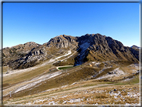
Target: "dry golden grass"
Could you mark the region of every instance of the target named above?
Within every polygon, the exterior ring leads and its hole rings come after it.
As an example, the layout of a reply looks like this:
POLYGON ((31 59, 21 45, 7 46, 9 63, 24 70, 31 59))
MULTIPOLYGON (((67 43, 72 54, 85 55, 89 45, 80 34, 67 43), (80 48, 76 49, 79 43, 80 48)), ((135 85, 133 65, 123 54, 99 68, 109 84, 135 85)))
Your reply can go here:
MULTIPOLYGON (((87 67, 83 67, 86 66, 86 63, 82 64, 84 65, 77 66, 67 70, 66 72, 63 72, 63 74, 52 79, 44 81, 44 82, 38 84, 37 87, 35 87, 30 90, 29 89, 19 92, 14 95, 13 96, 13 97, 17 97, 24 96, 31 94, 35 94, 48 89, 53 88, 59 87, 64 85, 71 84, 74 82, 78 81, 83 80, 89 77, 90 79, 90 76, 95 75, 100 70, 104 68, 104 64, 102 63, 97 67, 99 68, 87 67)), ((106 74, 110 71, 114 70, 116 66, 115 65, 114 63, 112 68, 108 68, 106 69, 96 77, 95 78, 102 76, 106 74)), ((116 78, 113 80, 119 80, 123 78, 118 77, 120 78, 116 78)), ((31 74, 33 76, 32 74, 34 73, 37 73, 38 76, 38 70, 40 69, 37 69, 36 72, 34 72, 31 74)), ((4 86, 5 85, 7 86, 9 82, 5 82, 4 86)), ((13 80, 16 81, 20 81, 17 79, 20 79, 21 81, 21 78, 15 78, 18 80, 13 80)), ((123 63, 128 65, 130 63, 126 62, 123 63)), ((45 68, 43 67, 41 71, 43 72, 45 68)), ((85 85, 87 86, 91 85, 90 83, 89 85, 85 85)), ((27 79, 28 78, 30 77, 27 77, 27 79)), ((10 82, 12 82, 11 80, 10 82)), ((119 82, 118 84, 120 84, 119 82)), ((29 75, 28 75, 29 76, 31 75, 29 75)))
POLYGON ((116 60, 117 61, 118 60, 116 56, 112 53, 111 52, 107 53, 108 52, 102 52, 100 51, 96 52, 92 50, 89 50, 89 55, 88 53, 87 60, 90 61, 95 61, 93 60, 100 61, 112 60, 116 60))
POLYGON ((130 84, 131 85, 136 84, 140 82, 139 77, 139 75, 134 75, 136 76, 132 76, 134 77, 129 79, 131 80, 126 81, 122 81, 124 80, 116 82, 115 84, 118 85, 125 85, 130 84))
MULTIPOLYGON (((80 80, 85 80, 85 78, 88 78, 88 80, 90 76, 95 75, 99 71, 104 68, 104 64, 103 63, 98 66, 98 69, 96 66, 95 68, 87 66, 87 63, 85 63, 82 65, 74 67, 71 69, 67 69, 67 71, 62 73, 63 74, 49 80, 43 82, 37 85, 37 87, 35 87, 30 90, 28 89, 17 93, 13 95, 11 99, 17 99, 22 98, 26 99, 31 98, 31 96, 34 98, 34 96, 43 98, 44 96, 49 94, 61 92, 74 89, 76 88, 83 87, 93 86, 97 84, 106 83, 104 82, 94 82, 94 80, 82 81, 80 80), (67 88, 62 88, 52 91, 38 94, 40 92, 49 89, 63 86, 64 85, 68 85, 73 83, 74 82, 79 82, 79 85, 78 83, 72 86, 71 85, 66 87, 67 88), (31 95, 29 95, 30 93, 31 95)), ((109 98, 107 94, 95 94, 95 96, 92 95, 94 94, 84 95, 85 99, 82 101, 86 104, 93 104, 95 103, 102 104, 102 102, 105 104, 111 104, 115 101, 115 104, 122 104, 125 102, 117 101, 116 100, 112 98, 112 100, 110 100, 111 98, 110 96, 109 98), (88 101, 87 98, 91 98, 89 97, 92 96, 92 100, 88 101), (105 99, 107 100, 104 100, 105 99)), ((113 83, 119 86, 117 88, 124 85, 126 86, 127 84, 131 83, 133 83, 129 85, 133 85, 139 82, 138 80, 138 76, 135 77, 137 78, 132 79, 132 81, 124 83, 122 82, 115 82, 113 83)), ((58 99, 60 104, 62 104, 64 100, 70 99, 73 98, 78 99, 76 98, 80 98, 83 96, 83 92, 82 94, 74 95, 67 97, 69 98, 64 98, 58 99)), ((106 69, 105 72, 101 73, 98 77, 102 75, 104 75, 108 72, 111 71, 117 67, 121 66, 115 62, 111 64, 114 66, 111 68, 106 69)), ((124 66, 120 67, 127 72, 127 70, 131 70, 125 66, 130 64, 129 62, 123 62, 124 66)), ((112 87, 106 88, 104 85, 103 89, 105 89, 109 92, 111 89, 109 88, 114 88, 116 87, 112 87)), ((127 94, 126 92, 122 92, 122 95, 126 95, 127 94)), ((126 102, 132 102, 133 99, 130 99, 126 102)), ((48 104, 50 100, 48 101, 44 101, 44 103, 46 103, 48 104)), ((40 103, 38 104, 43 104, 43 102, 38 102, 40 103)), ((65 104, 72 104, 69 102, 65 104)), ((73 104, 79 104, 77 102, 73 104)), ((53 100, 56 101, 56 99, 53 100)), ((120 79, 119 77, 118 79, 120 79)), ((124 87, 123 89, 125 89, 124 87)), ((137 102, 136 100, 135 102, 137 102)))
POLYGON ((2 69, 3 73, 7 72, 8 70, 8 66, 3 66, 2 69))
POLYGON ((52 66, 50 65, 45 65, 47 66, 40 67, 34 70, 33 70, 26 72, 21 73, 17 75, 7 77, 3 77, 3 82, 4 86, 10 85, 9 86, 13 85, 17 83, 19 83, 23 81, 29 80, 44 73, 44 72, 48 72, 48 69, 52 66))
POLYGON ((83 104, 81 103, 86 104, 97 104, 95 103, 102 104, 123 104, 130 103, 130 104, 134 103, 138 103, 140 99, 136 98, 127 97, 127 92, 129 92, 129 89, 133 89, 130 91, 134 92, 133 88, 134 89, 136 88, 138 91, 138 87, 137 85, 131 86, 132 85, 127 85, 124 87, 121 86, 117 87, 119 86, 108 87, 108 86, 104 88, 95 88, 84 91, 81 91, 77 92, 79 94, 75 94, 76 92, 67 93, 67 94, 58 95, 58 98, 54 99, 54 96, 49 97, 44 100, 44 102, 39 102, 36 104, 47 104, 52 101, 57 102, 62 105, 65 100, 67 102, 64 104, 83 104), (118 90, 114 93, 117 93, 119 90, 123 96, 124 96, 125 100, 119 96, 116 98, 113 97, 115 96, 110 96, 109 92, 114 89, 114 88, 118 90), (89 92, 93 91, 95 90, 99 90, 97 91, 106 90, 105 92, 100 93, 94 92, 96 93, 91 93, 89 92), (68 102, 72 99, 81 99, 80 102, 68 102), (88 93, 87 94, 83 93, 85 92, 88 91, 88 93), (61 97, 65 95, 66 95, 66 97, 61 97), (125 92, 123 91, 124 89, 125 91, 125 92))
MULTIPOLYGON (((74 92, 66 93, 64 93, 64 92, 68 90, 76 89, 76 88, 85 86, 86 87, 95 85, 101 83, 106 83, 104 82, 95 82, 92 80, 90 80, 86 81, 81 81, 78 83, 74 85, 68 86, 62 89, 61 88, 57 90, 50 92, 45 92, 38 94, 30 95, 23 97, 15 98, 10 100, 8 100, 13 102, 17 100, 16 99, 20 101, 21 100, 20 104, 22 103, 24 104, 29 102, 33 102, 36 101, 31 99, 33 98, 40 97, 36 99, 46 99, 42 102, 38 102, 35 104, 47 104, 52 101, 58 102, 58 104, 63 104, 64 101, 68 101, 72 99, 77 99, 79 98, 84 100, 80 102, 73 102, 75 103, 68 102, 64 104, 97 104, 95 103, 102 104, 116 104, 137 103, 139 102, 139 99, 135 99, 135 101, 133 98, 129 98, 125 97, 126 101, 123 101, 121 97, 119 95, 117 99, 116 99, 108 94, 109 92, 115 89, 117 89, 118 90, 114 92, 117 93, 119 91, 120 91, 122 96, 126 96, 128 91, 129 93, 130 91, 134 92, 138 92, 139 90, 139 86, 135 84, 129 85, 116 85, 100 87, 93 88, 85 90, 79 91, 79 90, 74 92), (96 93, 89 93, 95 90, 99 90, 97 91, 105 90, 105 92, 100 93, 94 92, 96 93), (58 93, 54 96, 59 96, 56 98, 55 99, 53 94, 53 97, 51 94, 54 93, 58 93), (47 97, 45 96, 49 94, 52 96, 47 97), (85 92, 88 91, 88 93, 87 94, 83 93, 85 92), (65 94, 61 94, 58 92, 62 92, 65 94), (62 97, 62 96, 67 96, 63 98, 62 97), (87 100, 87 99, 91 99, 92 100, 87 100), (74 93, 78 92, 77 93, 77 94, 74 93), (86 86, 87 85, 89 86, 86 86), (129 90, 130 89, 132 90, 129 90)), ((17 104, 19 104, 18 101, 17 104)), ((6 99, 5 102, 6 104, 6 99)))
POLYGON ((31 94, 35 94, 48 89, 62 86, 68 84, 70 84, 77 81, 83 80, 89 76, 90 76, 94 75, 97 71, 99 69, 95 69, 90 67, 85 67, 79 70, 75 71, 72 69, 73 72, 70 72, 68 75, 68 73, 64 75, 58 76, 52 79, 44 81, 45 82, 39 83, 40 85, 37 84, 37 87, 30 89, 32 90, 27 89, 23 91, 17 93, 12 96, 15 97, 23 96, 31 94))

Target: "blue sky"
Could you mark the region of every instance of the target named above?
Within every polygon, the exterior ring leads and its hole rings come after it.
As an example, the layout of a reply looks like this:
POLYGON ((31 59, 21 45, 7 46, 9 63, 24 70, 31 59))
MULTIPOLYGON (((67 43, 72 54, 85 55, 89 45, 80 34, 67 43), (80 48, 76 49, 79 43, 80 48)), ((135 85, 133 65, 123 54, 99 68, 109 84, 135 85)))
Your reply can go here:
POLYGON ((48 42, 50 39, 56 36, 64 34, 74 36, 79 36, 87 34, 93 34, 100 33, 100 34, 112 37, 112 38, 122 42, 125 46, 140 45, 139 30, 140 32, 139 25, 139 3, 3 3, 3 47, 9 47, 28 42, 32 41, 41 44, 48 42))

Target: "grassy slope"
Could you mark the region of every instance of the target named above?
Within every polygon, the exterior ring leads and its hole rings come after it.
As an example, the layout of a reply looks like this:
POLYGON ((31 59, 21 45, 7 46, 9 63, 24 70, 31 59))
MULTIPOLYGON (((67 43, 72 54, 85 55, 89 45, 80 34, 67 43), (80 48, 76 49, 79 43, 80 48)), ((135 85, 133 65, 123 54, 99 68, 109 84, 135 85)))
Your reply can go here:
POLYGON ((7 66, 3 66, 2 70, 4 73, 8 71, 8 67, 7 66))
MULTIPOLYGON (((14 97, 23 96, 31 94, 34 94, 48 89, 58 87, 65 85, 70 84, 77 81, 83 80, 89 76, 95 75, 96 73, 102 69, 103 69, 104 65, 103 63, 99 65, 99 68, 85 67, 82 65, 74 67, 73 68, 68 70, 67 73, 63 72, 65 73, 61 76, 56 77, 53 79, 52 79, 42 82, 42 85, 41 83, 36 86, 38 87, 36 87, 31 90, 28 89, 22 92, 22 91, 14 95, 14 97)), ((101 73, 96 77, 99 77, 109 72, 110 71, 114 70, 116 67, 114 64, 112 68, 108 68, 106 69, 101 73)), ((122 66, 126 66, 132 63, 128 62, 125 62, 121 61, 120 62, 116 62, 118 63, 122 65, 122 66)))
POLYGON ((77 81, 82 80, 88 77, 88 76, 92 76, 92 75, 96 74, 96 72, 100 71, 97 69, 92 68, 88 67, 85 67, 81 69, 75 71, 75 69, 72 69, 68 75, 68 73, 64 75, 60 76, 57 77, 49 80, 47 80, 43 82, 42 81, 42 85, 40 82, 40 86, 38 83, 37 87, 34 88, 30 90, 28 89, 17 93, 12 96, 14 97, 18 97, 27 95, 32 94, 34 94, 48 89, 58 87, 64 85, 70 84, 77 81))
POLYGON ((40 75, 45 72, 49 70, 48 69, 52 66, 50 65, 45 65, 47 66, 40 67, 34 70, 32 70, 29 72, 23 73, 19 73, 21 74, 16 75, 6 78, 4 76, 3 81, 3 87, 8 86, 10 86, 14 84, 19 83, 23 81, 25 81, 33 78, 39 75, 40 75))
MULTIPOLYGON (((35 98, 40 99, 47 98, 45 99, 49 98, 45 95, 48 95, 52 93, 52 95, 53 93, 57 93, 57 95, 59 95, 58 92, 63 92, 65 91, 74 89, 80 87, 80 84, 82 88, 83 87, 94 86, 101 83, 104 84, 108 83, 106 82, 93 82, 93 80, 88 80, 90 81, 86 81, 80 82, 81 83, 74 85, 76 86, 72 85, 74 86, 66 88, 65 89, 61 89, 51 92, 51 93, 45 92, 39 94, 35 94, 31 96, 32 95, 23 97, 20 98, 17 98, 9 100, 10 101, 14 102, 16 101, 20 101, 21 99, 21 102, 26 102, 26 103, 30 101, 34 101, 36 99, 32 99, 35 98)), ((105 86, 101 88, 108 91, 115 89, 114 88, 114 86, 118 87, 118 88, 122 87, 121 88, 124 86, 122 85, 118 85, 120 86, 114 85, 113 86, 109 87, 110 86, 105 86)), ((103 98, 104 95, 107 95, 103 93, 104 94, 97 93, 99 94, 96 93, 92 95, 96 98, 103 98)), ((70 94, 73 98, 77 97, 76 98, 82 97, 84 96, 85 98, 84 94, 81 94, 81 96, 78 95, 76 96, 72 94, 70 94)), ((129 86, 131 88, 135 86, 131 84, 129 86)), ((91 96, 87 94, 88 98, 89 97, 91 96)), ((122 89, 118 89, 120 90, 118 91, 122 91, 122 89)), ((125 86, 128 86, 128 85, 125 84, 125 86)), ((127 87, 123 88, 123 89, 127 89, 125 88, 127 87)), ((71 96, 70 99, 72 99, 71 96)), ((61 98, 57 99, 60 100, 60 99, 61 98)), ((6 103, 6 101, 3 102, 6 103)), ((107 96, 109 99, 108 95, 107 96)), ((65 100, 67 100, 66 98, 65 100)))
POLYGON ((128 85, 126 84, 132 85, 136 84, 140 82, 139 79, 139 75, 137 75, 131 79, 127 81, 119 81, 114 84, 117 85, 128 85))
MULTIPOLYGON (((43 82, 37 85, 36 86, 38 87, 34 87, 34 88, 30 90, 28 89, 17 93, 13 95, 11 96, 15 98, 15 97, 19 97, 26 96, 30 94, 35 94, 40 92, 43 91, 47 90, 47 89, 59 87, 65 85, 70 84, 77 81, 83 80, 89 76, 95 75, 96 73, 97 72, 104 67, 104 64, 100 64, 99 67, 100 68, 85 67, 82 65, 74 67, 70 69, 67 69, 67 72, 64 72, 62 76, 58 76, 54 78, 43 82)), ((39 72, 39 71, 43 71, 42 72, 47 70, 46 66, 42 68, 40 68, 35 70, 32 74, 36 73, 37 76, 39 72)), ((106 71, 102 73, 107 73, 109 71, 114 69, 116 67, 112 68, 106 69, 106 71)), ((123 66, 129 65, 129 63, 127 62, 122 63, 123 66)), ((120 82, 116 82, 118 83, 117 85, 121 84, 120 82)), ((18 82, 18 78, 17 80, 14 80, 18 82)), ((105 74, 101 74, 100 76, 103 75, 105 74)), ((32 77, 34 76, 32 75, 31 75, 32 77)), ((27 79, 29 78, 28 76, 27 79)), ((24 77, 23 80, 24 82, 24 77)), ((10 80, 9 82, 11 82, 10 80)), ((19 79, 20 81, 20 78, 19 79)), ((137 79, 136 80, 137 82, 137 79)))

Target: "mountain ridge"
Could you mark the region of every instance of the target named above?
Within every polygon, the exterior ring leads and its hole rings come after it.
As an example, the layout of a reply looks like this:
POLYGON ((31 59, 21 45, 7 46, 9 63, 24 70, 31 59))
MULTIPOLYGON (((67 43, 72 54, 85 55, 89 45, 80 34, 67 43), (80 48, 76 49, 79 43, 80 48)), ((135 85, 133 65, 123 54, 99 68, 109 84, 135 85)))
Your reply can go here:
MULTIPOLYGON (((73 52, 77 52, 78 54, 72 58, 72 64, 77 65, 79 65, 87 61, 93 60, 97 61, 110 60, 122 60, 127 61, 138 62, 139 58, 139 50, 129 47, 124 46, 121 42, 110 37, 105 36, 98 33, 96 34, 86 34, 80 37, 75 37, 68 35, 60 35, 50 39, 48 42, 44 43, 41 45, 34 42, 28 42, 24 44, 20 44, 12 47, 10 48, 3 48, 3 65, 6 66, 8 65, 10 68, 15 69, 22 69, 37 65, 43 61, 44 61, 48 60, 54 56, 57 56, 63 54, 67 51, 70 50, 73 52)), ((59 64, 58 62, 57 66, 59 64)))

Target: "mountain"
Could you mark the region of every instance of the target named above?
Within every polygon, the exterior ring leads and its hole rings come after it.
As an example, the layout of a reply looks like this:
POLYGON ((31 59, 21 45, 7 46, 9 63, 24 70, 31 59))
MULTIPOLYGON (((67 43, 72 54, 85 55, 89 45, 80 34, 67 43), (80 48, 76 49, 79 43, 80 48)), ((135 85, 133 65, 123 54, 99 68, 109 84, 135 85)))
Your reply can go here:
POLYGON ((135 49, 139 49, 141 48, 135 45, 134 45, 132 46, 131 47, 131 48, 135 49))
POLYGON ((87 59, 87 61, 90 60, 104 61, 107 60, 117 60, 134 61, 138 61, 138 50, 137 53, 135 49, 135 56, 132 52, 129 47, 126 47, 120 42, 111 38, 112 37, 101 36, 103 35, 99 34, 91 35, 87 34, 83 36, 79 38, 78 37, 79 44, 79 48, 80 56, 77 57, 80 58, 84 58, 80 60, 82 60, 82 61, 78 63, 81 64, 81 62, 85 62, 87 59))
POLYGON ((2 49, 3 54, 2 52, 3 58, 3 63, 4 67, 5 65, 9 65, 10 62, 11 64, 11 62, 21 58, 23 57, 27 54, 32 50, 37 47, 41 45, 34 42, 28 42, 24 44, 20 44, 12 47, 11 48, 7 47, 2 49))
POLYGON ((59 104, 68 105, 77 104, 81 105, 82 104, 87 106, 91 103, 93 107, 95 104, 135 104, 139 104, 139 99, 140 95, 139 88, 139 73, 141 70, 139 67, 139 49, 124 46, 121 42, 109 37, 99 34, 87 34, 80 37, 75 37, 67 35, 62 35, 52 38, 47 42, 41 45, 34 42, 30 42, 11 47, 12 48, 4 48, 1 50, 3 53, 3 84, 3 103, 8 105, 15 104, 24 104, 31 105, 36 104, 55 105, 59 104), (120 101, 120 98, 129 100, 120 101), (130 95, 131 92, 134 96, 130 95))
POLYGON ((80 37, 75 37, 66 35, 62 35, 51 38, 48 42, 41 45, 34 42, 30 42, 23 44, 18 45, 10 48, 6 48, 2 49, 3 53, 3 65, 5 66, 9 65, 8 66, 13 69, 22 69, 34 66, 44 61, 49 60, 52 58, 54 58, 64 54, 69 51, 71 51, 72 56, 68 58, 64 61, 59 61, 53 64, 56 65, 61 65, 72 64, 75 66, 83 64, 84 62, 91 61, 105 61, 110 60, 119 61, 123 61, 138 62, 139 60, 139 50, 136 49, 132 47, 127 47, 123 45, 120 41, 115 40, 110 37, 105 36, 100 34, 87 34, 80 37))

